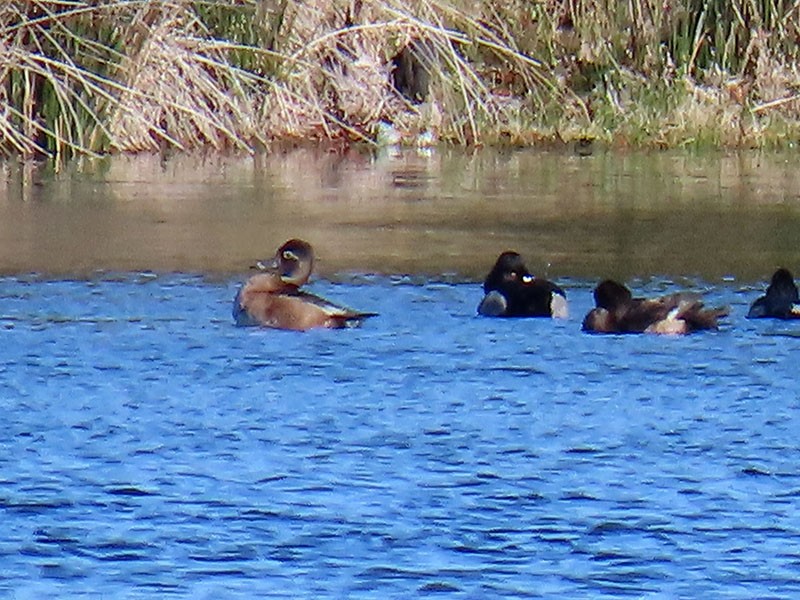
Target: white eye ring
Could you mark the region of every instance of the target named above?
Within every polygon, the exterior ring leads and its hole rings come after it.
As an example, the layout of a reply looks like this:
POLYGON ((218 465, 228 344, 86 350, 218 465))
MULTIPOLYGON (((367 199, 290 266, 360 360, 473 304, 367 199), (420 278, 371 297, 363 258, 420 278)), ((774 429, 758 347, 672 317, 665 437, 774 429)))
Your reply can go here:
POLYGON ((534 281, 534 277, 531 275, 527 274, 522 276, 522 282, 527 284, 532 282, 534 281))
POLYGON ((286 250, 282 252, 283 259, 288 260, 297 260, 297 256, 291 251, 290 250, 286 250))

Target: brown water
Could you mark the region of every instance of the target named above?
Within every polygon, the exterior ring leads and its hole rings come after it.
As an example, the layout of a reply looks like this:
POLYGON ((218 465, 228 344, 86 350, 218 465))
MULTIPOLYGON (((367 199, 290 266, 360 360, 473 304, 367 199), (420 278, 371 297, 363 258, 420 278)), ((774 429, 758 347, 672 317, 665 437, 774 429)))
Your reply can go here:
POLYGON ((601 153, 582 158, 566 152, 518 151, 439 151, 426 155, 414 151, 377 157, 355 151, 344 156, 306 150, 258 158, 180 157, 164 162, 155 157, 116 158, 56 176, 41 168, 4 164, 0 187, 0 274, 39 272, 56 275, 85 275, 97 271, 163 271, 200 272, 224 276, 237 273, 290 237, 303 237, 315 244, 319 257, 317 269, 324 277, 344 272, 442 274, 479 280, 500 251, 514 248, 526 256, 533 271, 559 278, 686 276, 715 280, 727 276, 763 281, 777 265, 800 268, 800 159, 790 154, 695 155, 684 153, 601 153))

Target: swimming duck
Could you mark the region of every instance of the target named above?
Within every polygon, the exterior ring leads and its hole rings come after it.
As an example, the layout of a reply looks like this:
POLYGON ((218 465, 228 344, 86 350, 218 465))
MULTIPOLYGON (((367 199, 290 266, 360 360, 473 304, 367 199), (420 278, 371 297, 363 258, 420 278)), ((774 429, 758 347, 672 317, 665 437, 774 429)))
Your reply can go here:
POLYGON ((765 295, 758 298, 753 302, 747 315, 748 318, 765 318, 796 319, 800 318, 800 296, 790 271, 784 268, 779 268, 773 275, 765 295))
POLYGON ((678 293, 650 299, 635 298, 627 287, 613 280, 605 280, 594 289, 594 296, 596 307, 586 315, 582 327, 584 331, 598 333, 633 333, 684 334, 703 329, 718 329, 718 319, 728 314, 728 308, 707 309, 696 295, 688 293, 678 293))
POLYGON ((506 251, 499 256, 494 266, 485 279, 483 286, 485 294, 478 307, 478 313, 485 316, 506 317, 545 317, 568 318, 566 295, 563 289, 548 280, 536 278, 527 269, 520 254, 512 251, 506 251))
POLYGON ((332 303, 324 299, 299 289, 310 277, 313 267, 314 256, 312 246, 303 240, 291 239, 279 247, 273 259, 257 263, 255 267, 262 271, 249 278, 238 291, 234 301, 233 318, 238 326, 259 326, 300 331, 315 328, 342 328, 356 326, 375 313, 362 313, 332 303))

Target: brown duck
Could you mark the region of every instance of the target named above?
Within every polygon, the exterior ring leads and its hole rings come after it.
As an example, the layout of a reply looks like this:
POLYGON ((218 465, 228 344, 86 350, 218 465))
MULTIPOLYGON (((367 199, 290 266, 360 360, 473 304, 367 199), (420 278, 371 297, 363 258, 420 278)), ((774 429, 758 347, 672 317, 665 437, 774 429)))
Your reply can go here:
POLYGON ((257 263, 256 267, 262 271, 249 278, 238 291, 233 304, 233 318, 237 326, 260 326, 272 328, 303 331, 314 328, 341 328, 357 326, 366 318, 375 314, 359 312, 333 303, 300 289, 308 280, 313 269, 314 255, 312 246, 303 240, 291 239, 282 245, 271 260, 257 263))
POLYGON ((706 308, 696 295, 688 293, 678 293, 650 299, 635 298, 627 287, 613 280, 604 280, 594 290, 595 307, 585 317, 582 327, 584 331, 596 333, 644 333, 667 334, 686 334, 694 331, 718 328, 718 319, 728 314, 728 308, 706 308))

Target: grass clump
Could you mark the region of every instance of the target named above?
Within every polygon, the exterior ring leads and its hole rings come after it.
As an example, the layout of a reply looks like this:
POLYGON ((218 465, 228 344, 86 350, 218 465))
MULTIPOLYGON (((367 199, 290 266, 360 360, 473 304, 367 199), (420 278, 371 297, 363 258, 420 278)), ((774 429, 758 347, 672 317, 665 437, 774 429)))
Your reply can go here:
POLYGON ((413 143, 440 139, 459 144, 499 143, 521 145, 596 137, 611 145, 670 147, 685 145, 766 147, 796 143, 800 119, 799 4, 785 0, 556 0, 480 0, 468 3, 463 0, 238 0, 234 2, 175 0, 10 0, 0 5, 0 150, 7 155, 66 157, 77 155, 207 148, 252 152, 282 141, 374 142, 388 126, 398 140, 413 143), (404 72, 412 82, 397 79, 404 72))

